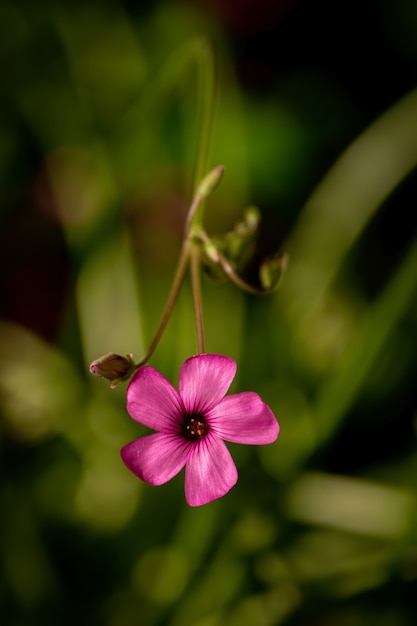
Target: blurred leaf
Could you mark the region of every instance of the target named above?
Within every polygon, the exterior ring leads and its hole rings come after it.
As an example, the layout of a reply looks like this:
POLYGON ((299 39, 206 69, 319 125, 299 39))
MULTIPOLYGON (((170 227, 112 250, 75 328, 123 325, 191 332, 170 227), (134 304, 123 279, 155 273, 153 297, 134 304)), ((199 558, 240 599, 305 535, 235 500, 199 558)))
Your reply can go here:
POLYGON ((144 350, 140 325, 141 319, 134 268, 127 241, 122 238, 116 237, 111 240, 103 242, 102 246, 92 254, 81 269, 77 290, 77 299, 86 365, 108 351, 123 354, 133 353, 137 361, 144 350))
POLYGON ((416 502, 413 494, 406 490, 359 479, 315 473, 303 474, 290 490, 287 503, 289 516, 308 523, 335 528, 373 537, 399 540, 407 535, 413 521, 416 502))
POLYGON ((284 247, 291 257, 291 277, 284 295, 286 308, 294 326, 308 324, 310 317, 338 272, 346 255, 369 221, 387 197, 417 164, 417 91, 412 91, 390 109, 359 136, 346 150, 320 183, 303 208, 295 227, 284 247))
POLYGON ((315 412, 317 420, 317 429, 320 445, 324 444, 333 433, 342 419, 347 415, 349 409, 363 384, 370 373, 371 369, 379 358, 385 344, 393 331, 417 296, 417 241, 416 239, 400 266, 394 274, 377 301, 362 318, 358 326, 357 332, 346 350, 341 363, 334 377, 324 384, 317 400, 315 412))
POLYGON ((72 363, 53 346, 48 344, 22 327, 6 322, 0 322, 0 401, 7 428, 11 430, 14 436, 24 441, 39 441, 65 429, 77 410, 83 391, 81 382, 72 363))

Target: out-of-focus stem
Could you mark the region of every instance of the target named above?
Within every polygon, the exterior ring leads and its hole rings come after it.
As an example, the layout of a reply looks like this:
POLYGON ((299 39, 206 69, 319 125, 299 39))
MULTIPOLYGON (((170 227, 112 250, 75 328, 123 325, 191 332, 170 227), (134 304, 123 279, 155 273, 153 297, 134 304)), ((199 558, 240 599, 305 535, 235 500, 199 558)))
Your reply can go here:
MULTIPOLYGON (((195 60, 197 66, 199 86, 198 87, 198 121, 199 129, 197 153, 193 178, 193 196, 195 193, 198 185, 207 171, 208 167, 208 157, 215 103, 216 85, 216 72, 214 55, 212 46, 206 39, 197 40, 194 50, 195 60)), ((195 223, 201 223, 202 217, 202 206, 204 198, 200 198, 197 207, 201 207, 199 211, 195 213, 194 220, 195 223)))

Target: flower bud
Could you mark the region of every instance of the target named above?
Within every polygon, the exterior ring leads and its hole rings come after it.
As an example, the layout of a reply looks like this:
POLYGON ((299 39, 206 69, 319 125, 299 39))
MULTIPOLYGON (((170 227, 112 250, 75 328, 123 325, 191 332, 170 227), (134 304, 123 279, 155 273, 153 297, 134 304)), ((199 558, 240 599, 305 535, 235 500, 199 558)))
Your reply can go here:
POLYGON ((242 219, 235 224, 234 231, 236 235, 238 235, 242 238, 244 238, 254 234, 258 228, 260 221, 260 213, 258 208, 254 206, 250 206, 245 209, 242 219))
POLYGON ((224 172, 224 167, 220 165, 209 172, 201 182, 197 189, 196 195, 204 198, 208 196, 213 192, 220 182, 224 172))
POLYGON ((288 254, 284 253, 279 253, 264 260, 259 271, 259 276, 262 287, 265 291, 270 291, 275 289, 278 287, 282 277, 288 265, 288 254))
POLYGON ((124 357, 113 353, 109 353, 92 362, 89 368, 90 372, 97 376, 110 380, 110 387, 113 388, 121 381, 130 377, 134 370, 135 364, 133 360, 132 354, 128 354, 124 357))

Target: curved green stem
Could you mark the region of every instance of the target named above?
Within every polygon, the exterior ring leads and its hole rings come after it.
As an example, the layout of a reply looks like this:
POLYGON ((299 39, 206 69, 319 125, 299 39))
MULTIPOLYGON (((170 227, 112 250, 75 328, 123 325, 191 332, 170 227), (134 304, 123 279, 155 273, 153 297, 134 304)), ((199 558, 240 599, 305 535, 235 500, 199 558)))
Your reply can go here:
POLYGON ((138 369, 148 361, 154 352, 160 340, 168 322, 177 299, 183 280, 189 259, 190 255, 190 242, 185 238, 181 251, 176 271, 163 315, 160 324, 154 337, 145 355, 139 362, 135 363, 135 369, 138 369))
MULTIPOLYGON (((219 264, 229 279, 237 286, 243 290, 253 295, 264 295, 271 292, 273 289, 265 289, 260 287, 256 287, 248 283, 239 276, 225 255, 221 251, 214 247, 212 260, 216 263, 219 264)), ((199 241, 210 246, 211 241, 204 229, 200 227, 194 234, 199 241)))

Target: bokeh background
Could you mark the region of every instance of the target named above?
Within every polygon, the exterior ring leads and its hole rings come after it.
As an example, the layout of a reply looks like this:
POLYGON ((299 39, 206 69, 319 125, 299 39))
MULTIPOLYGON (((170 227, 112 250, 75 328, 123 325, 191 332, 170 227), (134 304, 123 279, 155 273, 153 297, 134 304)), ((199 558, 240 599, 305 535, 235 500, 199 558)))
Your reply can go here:
MULTIPOLYGON (((413 626, 416 622, 417 535, 416 356, 417 322, 417 8, 412 0, 340 3, 300 0, 223 0, 121 2, 0 0, 0 248, 1 556, 0 623, 4 626, 166 626, 413 626), (262 216, 254 258, 256 263, 277 250, 290 253, 290 266, 281 287, 274 295, 256 298, 231 285, 203 281, 208 351, 229 354, 239 365, 233 389, 259 392, 279 418, 282 433, 275 444, 259 448, 230 446, 239 470, 239 483, 225 498, 195 510, 185 504, 182 475, 157 489, 140 482, 121 464, 119 447, 146 432, 125 413, 125 384, 114 390, 88 372, 88 363, 109 351, 142 357, 155 332, 170 286, 192 189, 200 136, 198 97, 209 41, 216 56, 216 104, 209 144, 208 166, 225 165, 223 183, 206 204, 205 223, 210 234, 230 230, 247 205, 258 205, 262 216)), ((150 363, 175 384, 181 361, 197 351, 190 291, 186 282, 167 330, 150 363)), ((256 279, 253 265, 247 277, 256 279)))

